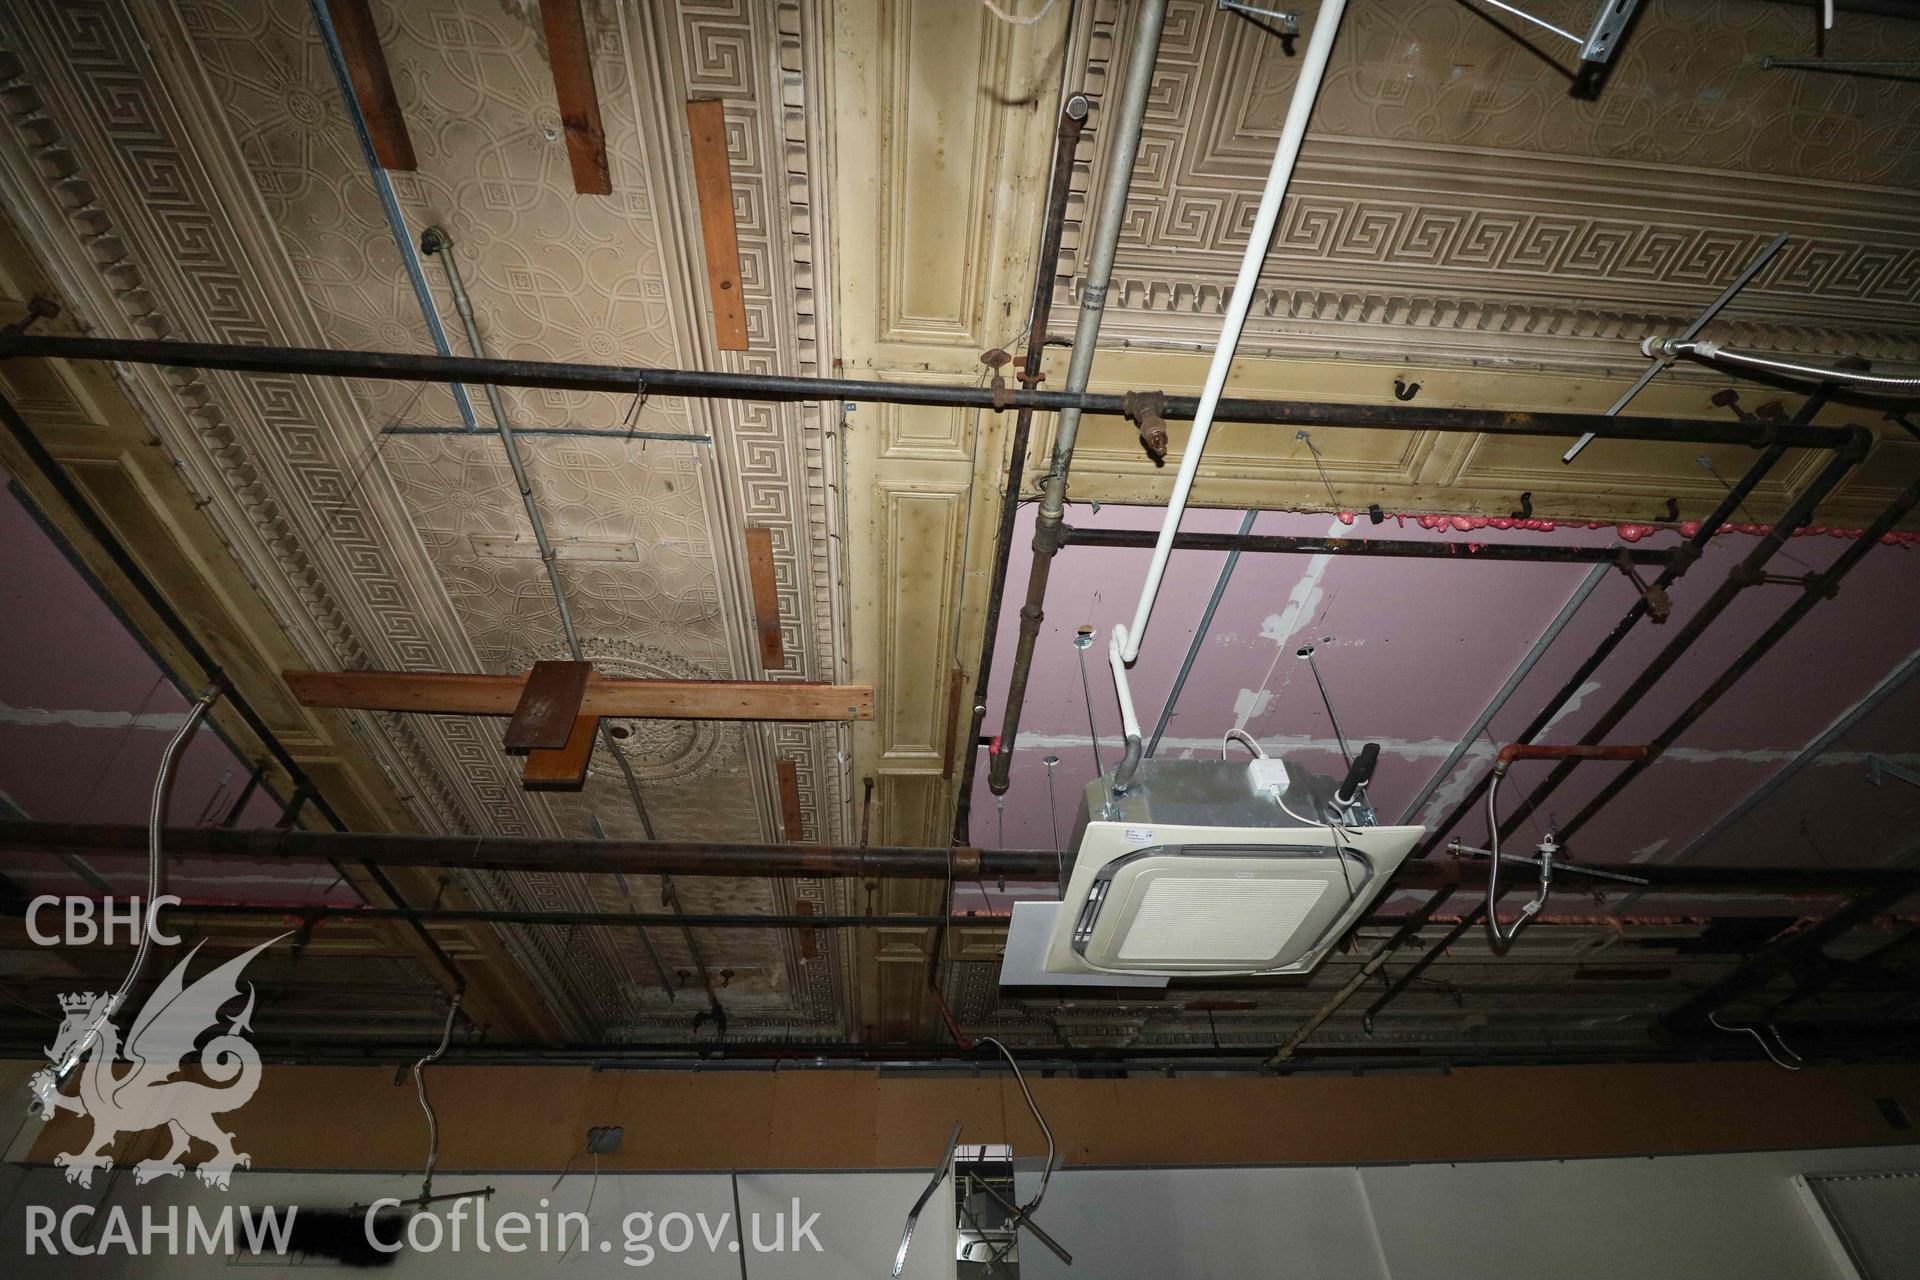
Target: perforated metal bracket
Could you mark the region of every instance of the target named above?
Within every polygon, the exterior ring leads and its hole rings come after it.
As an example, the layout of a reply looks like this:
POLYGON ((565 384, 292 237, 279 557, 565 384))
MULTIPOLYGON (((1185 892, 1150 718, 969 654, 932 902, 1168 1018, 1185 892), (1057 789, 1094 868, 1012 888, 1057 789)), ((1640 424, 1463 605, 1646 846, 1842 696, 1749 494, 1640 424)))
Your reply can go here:
POLYGON ((1492 7, 1522 19, 1580 46, 1580 57, 1585 62, 1598 65, 1609 61, 1638 5, 1638 0, 1603 0, 1590 25, 1585 39, 1516 5, 1497 0, 1486 0, 1492 7))
POLYGON ((1581 48, 1581 57, 1584 62, 1603 64, 1609 61, 1638 5, 1638 0, 1603 0, 1581 48))

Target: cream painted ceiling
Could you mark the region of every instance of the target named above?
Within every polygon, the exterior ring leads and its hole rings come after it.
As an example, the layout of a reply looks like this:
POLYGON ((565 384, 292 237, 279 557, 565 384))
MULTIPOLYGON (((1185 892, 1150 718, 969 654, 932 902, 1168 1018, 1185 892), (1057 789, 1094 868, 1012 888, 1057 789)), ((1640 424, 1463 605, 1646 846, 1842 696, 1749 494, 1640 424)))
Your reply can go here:
MULTIPOLYGON (((491 355, 922 380, 979 379, 982 349, 1019 343, 1062 76, 1094 97, 1057 288, 1055 330, 1069 330, 1084 221, 1109 164, 1103 109, 1132 37, 1132 5, 1082 0, 1018 28, 963 0, 585 0, 614 195, 574 194, 533 0, 374 0, 374 14, 421 167, 392 177, 410 237, 436 222, 452 233, 491 355), (724 101, 751 349, 718 351, 710 324, 683 108, 695 96, 724 101)), ((1638 362, 1633 340, 1681 324, 1776 230, 1797 239, 1731 311, 1727 331, 1754 346, 1920 360, 1920 98, 1910 85, 1761 71, 1762 56, 1808 52, 1807 12, 1771 2, 1650 2, 1597 99, 1569 97, 1564 55, 1532 47, 1462 0, 1356 0, 1344 27, 1235 381, 1247 393, 1385 402, 1397 374, 1418 378, 1430 403, 1602 409, 1638 362)), ((774 761, 796 763, 806 840, 944 841, 978 644, 1008 421, 950 410, 646 399, 634 425, 709 437, 705 445, 622 439, 633 397, 509 390, 513 423, 606 434, 527 437, 523 446, 589 656, 615 673, 757 678, 741 540, 748 525, 772 529, 788 665, 769 679, 859 679, 879 689, 877 721, 856 727, 635 725, 628 741, 660 837, 749 842, 781 838, 774 761)), ((428 351, 419 309, 304 0, 23 0, 0 13, 0 47, 13 57, 0 175, 19 234, 77 322, 102 333, 428 351)), ((313 666, 516 671, 564 643, 504 458, 492 436, 386 434, 388 426, 459 428, 460 409, 441 388, 131 370, 118 388, 178 465, 160 469, 226 550, 193 571, 262 603, 299 658, 313 666)), ((1195 389, 1296 65, 1272 36, 1206 0, 1172 4, 1094 385, 1195 389)), ((1642 520, 1670 495, 1698 507, 1721 493, 1686 450, 1598 446, 1570 470, 1550 442, 1322 431, 1328 484, 1290 428, 1223 428, 1198 491, 1202 503, 1504 512, 1528 489, 1545 513, 1642 520)), ((280 704, 274 725, 422 828, 528 834, 640 833, 618 773, 600 769, 579 797, 528 796, 487 722, 447 717, 332 719, 280 704)), ((922 1033, 929 930, 822 933, 814 960, 786 934, 710 933, 699 941, 740 1034, 852 1037, 922 1033)), ((668 1000, 631 934, 521 929, 502 945, 576 1038, 689 1034, 700 999, 668 1000)), ((937 911, 939 885, 687 881, 681 895, 692 910, 937 911)), ((660 909, 658 885, 520 874, 456 879, 479 904, 660 909)), ((1089 419, 1072 492, 1081 499, 1153 499, 1166 487, 1124 423, 1089 419)), ((1858 524, 1920 467, 1916 446, 1887 438, 1827 514, 1858 524)), ((1920 26, 1844 14, 1829 53, 1920 57, 1920 26)), ((102 394, 71 371, 34 401, 83 454, 102 394)), ((1708 416, 1721 379, 1678 370, 1635 407, 1708 416)), ((1786 468, 1755 496, 1760 515, 1781 505, 1803 468, 1786 468)), ((437 263, 426 260, 434 304, 465 352, 437 263)), ((693 964, 680 937, 655 931, 671 970, 693 964)), ((990 959, 991 937, 961 936, 954 959, 990 959)), ((1571 23, 1581 3, 1537 0, 1571 23)))

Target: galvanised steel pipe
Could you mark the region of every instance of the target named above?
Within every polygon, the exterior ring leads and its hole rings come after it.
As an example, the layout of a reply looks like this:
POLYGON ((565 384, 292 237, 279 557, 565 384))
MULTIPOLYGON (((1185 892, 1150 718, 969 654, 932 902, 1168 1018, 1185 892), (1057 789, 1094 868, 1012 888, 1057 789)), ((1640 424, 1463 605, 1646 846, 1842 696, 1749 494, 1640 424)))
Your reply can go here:
MULTIPOLYGON (((1115 137, 1094 240, 1087 253, 1078 316, 1066 382, 1067 394, 1084 394, 1089 383, 1119 238, 1123 228, 1129 188, 1140 145, 1165 14, 1165 0, 1141 0, 1132 50, 1111 127, 1115 137)), ((1035 647, 1044 612, 1044 601, 1064 509, 1065 487, 1084 406, 1062 405, 1056 424, 1053 452, 1038 507, 1027 586, 1002 722, 989 762, 989 788, 996 795, 1005 794, 1010 784, 1010 768, 1035 647)))
MULTIPOLYGON (((1096 415, 1124 416, 1125 408, 1120 394, 989 388, 968 384, 912 383, 575 363, 453 357, 389 352, 0 333, 0 358, 73 359, 253 373, 496 385, 626 394, 640 392, 756 402, 852 401, 866 403, 1002 410, 1026 408, 1057 412, 1071 407, 1096 415)), ((1464 409, 1432 406, 1238 398, 1221 400, 1214 416, 1216 422, 1573 439, 1592 431, 1598 438, 1647 442, 1838 449, 1852 442, 1851 429, 1732 421, 1464 409)), ((1192 420, 1199 406, 1195 396, 1167 396, 1163 416, 1172 420, 1192 420)))
MULTIPOLYGON (((552 592, 563 636, 574 662, 586 661, 552 544, 499 387, 486 383, 484 391, 552 592)), ((441 258, 456 309, 475 357, 485 359, 487 354, 472 305, 457 264, 452 236, 437 225, 422 232, 420 252, 441 258)), ((652 839, 655 831, 634 769, 613 734, 612 720, 604 717, 598 721, 598 733, 606 751, 620 769, 631 802, 644 832, 652 839)), ((722 1014, 702 949, 688 927, 682 924, 680 932, 716 1017, 722 1014)), ((662 895, 677 914, 685 914, 670 881, 662 880, 662 895)), ((650 938, 645 942, 651 954, 653 946, 650 938)))

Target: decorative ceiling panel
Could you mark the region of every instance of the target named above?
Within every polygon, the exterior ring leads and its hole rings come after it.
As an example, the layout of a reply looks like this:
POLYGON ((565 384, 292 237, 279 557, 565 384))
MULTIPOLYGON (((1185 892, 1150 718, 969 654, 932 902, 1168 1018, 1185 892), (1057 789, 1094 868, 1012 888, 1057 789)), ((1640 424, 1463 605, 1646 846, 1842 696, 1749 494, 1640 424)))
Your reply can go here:
MULTIPOLYGON (((1790 5, 1733 2, 1645 6, 1595 99, 1570 97, 1567 66, 1499 26, 1499 14, 1450 0, 1353 7, 1344 20, 1247 329, 1246 349, 1296 356, 1358 356, 1550 368, 1629 367, 1639 337, 1684 323, 1781 229, 1796 237, 1725 314, 1723 332, 1755 347, 1858 352, 1874 359, 1920 360, 1920 228, 1911 187, 1920 169, 1920 106, 1907 85, 1882 80, 1762 70, 1764 56, 1800 53, 1810 27, 1790 5)), ((1203 0, 1171 4, 1109 301, 1106 331, 1133 342, 1210 343, 1247 235, 1295 79, 1297 61, 1268 30, 1203 0)), ((1829 42, 1827 56, 1920 57, 1920 25, 1849 14, 1829 42)), ((1108 87, 1129 53, 1133 6, 1102 0, 1094 14, 1095 91, 1108 87)), ((1103 140, 1095 143, 1094 190, 1105 181, 1103 140)))
MULTIPOLYGON (((451 231, 489 355, 814 373, 823 318, 813 303, 817 272, 805 64, 816 17, 805 5, 585 6, 615 195, 574 194, 536 4, 446 0, 374 7, 421 168, 392 178, 410 240, 434 223, 451 231), (724 99, 751 350, 718 354, 709 336, 680 103, 692 95, 724 99)), ((156 7, 103 2, 20 6, 0 26, 28 68, 39 155, 10 152, 11 178, 47 211, 41 252, 59 261, 77 313, 101 330, 259 343, 428 351, 427 330, 307 3, 192 0, 156 7)), ((261 590, 317 666, 514 671, 565 646, 554 603, 485 401, 474 391, 482 436, 415 433, 463 427, 460 406, 445 387, 143 372, 135 377, 147 408, 261 590)), ((538 435, 521 444, 584 644, 607 668, 714 678, 839 679, 844 668, 823 438, 817 406, 719 406, 643 394, 626 397, 509 389, 505 411, 515 426, 606 431, 605 439, 538 435), (787 665, 763 674, 750 644, 742 535, 746 524, 771 528, 787 665), (709 445, 623 439, 626 428, 709 437, 709 445)), ((844 835, 843 732, 834 726, 684 726, 637 722, 621 726, 661 837, 751 842, 779 835, 773 759, 794 761, 808 838, 844 835)), ((423 825, 439 829, 586 834, 593 814, 614 834, 642 834, 623 780, 605 759, 582 796, 548 801, 521 791, 494 720, 364 716, 364 736, 423 825)), ((514 947, 583 1034, 619 1034, 662 996, 638 939, 606 930, 513 929, 514 947)), ((732 931, 699 940, 709 969, 729 971, 727 1002, 796 1030, 839 1027, 844 945, 832 936, 802 972, 793 939, 732 931)), ((459 876, 479 906, 621 909, 620 892, 579 877, 459 876)), ((822 887, 713 882, 680 893, 689 911, 772 911, 822 887)), ((436 261, 423 263, 439 313, 455 316, 436 261)), ((692 962, 677 931, 656 941, 670 966, 692 962)))

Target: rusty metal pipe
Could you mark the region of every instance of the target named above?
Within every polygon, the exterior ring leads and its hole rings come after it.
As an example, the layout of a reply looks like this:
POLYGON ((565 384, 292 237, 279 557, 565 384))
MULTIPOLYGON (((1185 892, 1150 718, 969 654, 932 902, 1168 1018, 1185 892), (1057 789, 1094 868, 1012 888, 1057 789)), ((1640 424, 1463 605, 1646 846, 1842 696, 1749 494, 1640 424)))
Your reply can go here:
MULTIPOLYGON (((1796 529, 1808 522, 1820 505, 1865 455, 1874 438, 1864 428, 1858 428, 1855 446, 1835 453, 1812 483, 1808 485, 1740 563, 1733 568, 1655 658, 1651 660, 1582 737, 1582 746, 1599 742, 1612 732, 1733 602, 1740 593, 1761 580, 1765 567, 1796 529)), ((1567 778, 1580 761, 1576 758, 1563 760, 1501 824, 1500 833, 1505 836, 1518 829, 1567 778)), ((1849 547, 1849 551, 1870 549, 1877 537, 1870 541, 1862 537, 1849 547)), ((1706 701, 1710 706, 1730 681, 1706 701)), ((1644 768, 1644 760, 1632 769, 1644 768)))
POLYGON ((1563 835, 1571 835, 1640 775, 1656 756, 1668 748, 1805 617, 1821 601, 1836 593, 1840 583, 1895 525, 1920 504, 1920 480, 1914 481, 1825 571, 1809 576, 1795 602, 1651 742, 1649 751, 1614 778, 1562 828, 1563 835))
MULTIPOLYGON (((717 844, 618 840, 328 832, 273 828, 241 830, 216 827, 166 828, 162 838, 171 856, 206 861, 266 864, 346 860, 381 867, 451 867, 483 871, 535 871, 592 874, 673 874, 690 877, 946 879, 950 863, 955 880, 998 879, 1026 883, 1057 883, 1059 854, 1051 850, 1007 850, 975 848, 717 844)), ((1920 892, 1920 868, 1733 867, 1679 864, 1589 865, 1596 870, 1624 872, 1651 882, 1637 893, 1752 894, 1829 898, 1891 886, 1920 892)), ((143 858, 147 839, 146 827, 133 824, 86 824, 0 819, 0 867, 73 853, 143 858)), ((1392 883, 1393 890, 1453 890, 1460 884, 1460 864, 1449 857, 1404 865, 1392 883)))
MULTIPOLYGON (((965 755, 956 795, 953 840, 958 846, 970 842, 971 802, 987 699, 1027 453, 1029 448, 1034 409, 1025 405, 1018 411, 1012 435, 1006 479, 998 518, 994 558, 968 730, 962 745, 965 755)), ((1090 106, 1086 95, 1075 93, 1064 104, 1057 129, 1045 224, 1036 263, 1020 383, 1029 389, 1040 381, 1066 216, 1071 195, 1074 158, 1090 106)))
MULTIPOLYGON (((913 383, 656 367, 438 356, 396 352, 0 333, 0 359, 72 359, 263 374, 492 385, 633 395, 640 387, 652 394, 765 403, 833 401, 995 410, 1075 411, 1119 418, 1126 412, 1123 394, 991 388, 969 383, 913 383)), ((1221 399, 1215 421, 1312 428, 1435 432, 1521 438, 1575 438, 1590 431, 1599 439, 1660 443, 1837 449, 1849 445, 1849 430, 1795 422, 1784 425, 1674 418, 1456 408, 1438 405, 1352 403, 1243 397, 1221 399)), ((1169 420, 1192 420, 1199 406, 1194 396, 1167 396, 1162 413, 1169 420)), ((624 437, 619 428, 607 428, 608 437, 624 437)))
MULTIPOLYGON (((1540 709, 1518 736, 1518 741, 1528 742, 1545 729, 1650 610, 1646 597, 1635 599, 1633 604, 1596 647, 1540 709)), ((1737 513, 1747 497, 1788 452, 1785 445, 1776 444, 1768 448, 1739 479, 1685 545, 1693 557, 1702 552, 1723 525, 1737 513)), ((1477 807, 1492 781, 1491 773, 1479 778, 1440 823, 1431 826, 1429 835, 1412 857, 1423 860, 1441 846, 1462 818, 1477 807)), ((1680 578, 1691 565, 1691 558, 1676 560, 1658 576, 1654 586, 1663 592, 1680 578)), ((1824 403, 1824 394, 1816 393, 1799 409, 1794 422, 1805 424, 1824 403)))

